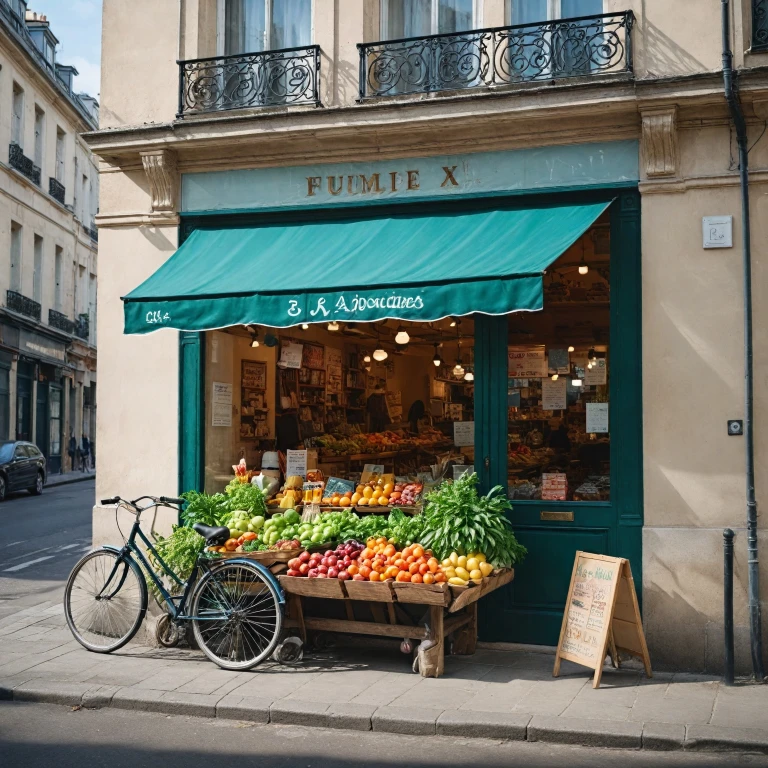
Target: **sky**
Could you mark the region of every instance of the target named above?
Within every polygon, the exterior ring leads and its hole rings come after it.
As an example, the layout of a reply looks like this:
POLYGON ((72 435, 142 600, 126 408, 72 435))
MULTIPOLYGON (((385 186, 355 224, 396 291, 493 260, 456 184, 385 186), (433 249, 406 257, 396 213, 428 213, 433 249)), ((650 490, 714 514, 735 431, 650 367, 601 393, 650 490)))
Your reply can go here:
POLYGON ((50 23, 50 29, 60 42, 57 48, 57 63, 75 66, 79 73, 75 80, 74 87, 76 92, 85 92, 98 99, 100 88, 101 22, 102 0, 28 0, 28 9, 47 16, 50 23))

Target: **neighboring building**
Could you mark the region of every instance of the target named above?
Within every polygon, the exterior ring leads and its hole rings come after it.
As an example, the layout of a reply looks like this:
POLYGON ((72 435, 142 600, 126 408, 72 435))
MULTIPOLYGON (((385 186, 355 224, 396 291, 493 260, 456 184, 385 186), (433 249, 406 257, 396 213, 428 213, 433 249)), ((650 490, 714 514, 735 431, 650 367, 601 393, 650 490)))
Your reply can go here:
MULTIPOLYGON (((101 243, 109 255, 100 272, 101 377, 97 439, 101 453, 96 498, 221 487, 241 451, 253 464, 274 435, 275 418, 305 407, 275 367, 274 339, 327 331, 290 325, 339 319, 346 338, 369 350, 385 336, 395 372, 416 353, 390 346, 399 320, 436 321, 428 333, 474 372, 474 450, 474 464, 485 487, 509 484, 513 524, 530 553, 508 589, 480 604, 482 640, 555 644, 576 549, 629 557, 639 590, 652 659, 657 667, 718 671, 722 662, 722 528, 737 530, 737 661, 749 668, 744 438, 728 435, 727 420, 744 418, 741 214, 734 131, 723 91, 720 2, 653 0, 215 0, 104 0, 101 124, 86 140, 102 161, 101 243), (546 370, 508 377, 517 368, 509 346, 559 347, 565 409, 543 394, 546 370), (440 317, 473 313, 474 340, 440 317), (347 328, 343 320, 382 320, 396 301, 393 325, 347 328), (246 323, 271 327, 269 343, 258 346, 246 323), (498 228, 509 210, 521 209, 520 227, 498 228), (381 237, 365 240, 365 223, 383 227, 381 237), (533 279, 528 303, 515 291, 533 279), (503 313, 538 308, 543 289, 543 313, 503 313), (352 301, 365 312, 344 315, 352 301), (257 412, 268 414, 253 430, 257 412)), ((767 286, 768 98, 768 1, 733 0, 731 36, 751 150, 757 492, 768 494, 767 286)), ((94 509, 94 541, 115 541, 113 509, 94 509)), ((427 394, 430 415, 473 407, 436 391, 427 394)), ((405 414, 421 369, 387 402, 405 414)), ((307 401, 307 409, 364 408, 329 398, 307 401)), ((768 565, 760 571, 763 614, 768 600, 768 565)), ((758 545, 768 552, 764 515, 758 545)), ((323 386, 304 378, 297 389, 323 386)))
POLYGON ((98 210, 99 184, 97 161, 79 135, 98 127, 98 104, 93 97, 72 90, 77 70, 56 60, 57 39, 44 15, 28 10, 24 0, 0 0, 0 146, 9 148, 5 160, 0 162, 0 277, 0 440, 11 438, 35 441, 47 458, 49 472, 55 473, 71 469, 67 446, 70 435, 95 437, 97 234, 94 219, 98 210))

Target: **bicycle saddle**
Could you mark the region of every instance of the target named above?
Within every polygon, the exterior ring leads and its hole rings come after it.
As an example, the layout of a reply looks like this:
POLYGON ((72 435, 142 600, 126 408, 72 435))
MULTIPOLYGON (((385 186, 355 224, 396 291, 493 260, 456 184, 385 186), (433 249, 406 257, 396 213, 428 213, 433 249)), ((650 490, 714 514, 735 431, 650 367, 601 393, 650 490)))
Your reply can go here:
POLYGON ((213 527, 204 525, 199 523, 196 523, 191 527, 206 540, 206 545, 210 546, 223 545, 230 537, 228 527, 213 527))

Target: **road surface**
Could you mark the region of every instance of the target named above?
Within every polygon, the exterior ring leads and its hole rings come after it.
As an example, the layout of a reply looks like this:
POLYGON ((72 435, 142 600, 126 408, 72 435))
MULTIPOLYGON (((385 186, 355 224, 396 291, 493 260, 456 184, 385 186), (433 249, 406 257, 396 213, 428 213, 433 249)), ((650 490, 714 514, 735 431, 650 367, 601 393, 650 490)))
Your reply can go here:
POLYGON ((0 505, 0 619, 29 607, 48 601, 55 602, 62 599, 64 584, 74 564, 91 546, 91 522, 95 491, 93 479, 72 484, 46 488, 39 498, 26 493, 14 494, 0 505))

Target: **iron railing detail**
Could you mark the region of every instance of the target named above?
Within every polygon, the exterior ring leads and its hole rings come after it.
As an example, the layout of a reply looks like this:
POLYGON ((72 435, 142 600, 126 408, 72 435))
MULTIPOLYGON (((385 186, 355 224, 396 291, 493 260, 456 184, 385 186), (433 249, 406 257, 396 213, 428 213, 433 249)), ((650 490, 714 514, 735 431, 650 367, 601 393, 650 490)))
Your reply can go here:
POLYGON ((768 0, 752 0, 752 41, 751 48, 754 50, 764 50, 768 49, 768 0))
POLYGON ((9 149, 9 165, 21 173, 31 181, 39 186, 41 182, 41 169, 34 164, 33 160, 24 155, 22 148, 18 144, 11 142, 9 149))
POLYGON ((17 312, 40 322, 41 316, 41 304, 25 296, 18 292, 8 289, 6 302, 8 309, 17 312))
POLYGON ((71 335, 75 333, 75 322, 71 320, 64 314, 54 309, 49 309, 48 322, 49 326, 65 332, 71 335))
POLYGON ((178 117, 187 115, 247 108, 288 105, 320 105, 319 90, 320 50, 318 45, 179 62, 180 69, 178 117))
POLYGON ((544 22, 371 43, 359 44, 359 95, 361 100, 367 98, 479 87, 500 86, 526 82, 551 81, 562 78, 633 72, 631 35, 635 14, 627 12, 555 20, 544 22))
POLYGON ((83 230, 93 241, 98 242, 98 230, 93 226, 90 227, 84 224, 82 224, 83 230))
POLYGON ((77 319, 74 323, 74 335, 79 338, 87 341, 89 338, 89 313, 79 314, 77 319))
POLYGON ((65 187, 55 178, 49 176, 49 195, 59 202, 63 205, 65 204, 65 187))

